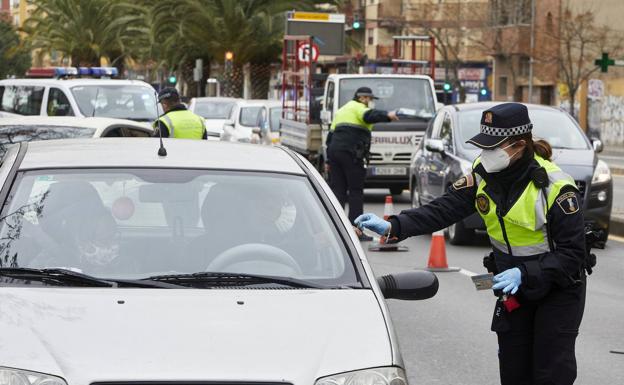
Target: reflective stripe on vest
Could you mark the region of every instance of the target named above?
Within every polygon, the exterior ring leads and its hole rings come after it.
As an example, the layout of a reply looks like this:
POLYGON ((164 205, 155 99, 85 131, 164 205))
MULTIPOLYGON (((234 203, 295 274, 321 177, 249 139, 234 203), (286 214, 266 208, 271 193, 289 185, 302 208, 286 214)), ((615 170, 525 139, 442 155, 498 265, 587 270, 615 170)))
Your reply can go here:
POLYGON ((160 117, 159 119, 167 128, 169 133, 169 137, 173 138, 192 139, 202 139, 205 128, 203 118, 187 110, 181 110, 179 111, 172 111, 160 117))
POLYGON ((370 109, 364 104, 353 100, 351 100, 337 111, 331 126, 331 130, 335 130, 337 125, 345 125, 362 127, 372 132, 373 124, 366 123, 363 119, 364 113, 370 109))
MULTIPOLYGON (((477 178, 478 185, 476 197, 475 206, 485 223, 492 246, 504 253, 510 253, 515 256, 531 256, 544 253, 550 250, 547 233, 547 213, 564 186, 576 186, 573 179, 553 163, 535 155, 535 160, 546 170, 549 180, 545 193, 530 182, 517 200, 502 219, 509 244, 505 240, 502 227, 497 212, 497 205, 485 191, 486 183, 481 177, 477 178)), ((478 158, 473 165, 473 169, 481 162, 478 158)))

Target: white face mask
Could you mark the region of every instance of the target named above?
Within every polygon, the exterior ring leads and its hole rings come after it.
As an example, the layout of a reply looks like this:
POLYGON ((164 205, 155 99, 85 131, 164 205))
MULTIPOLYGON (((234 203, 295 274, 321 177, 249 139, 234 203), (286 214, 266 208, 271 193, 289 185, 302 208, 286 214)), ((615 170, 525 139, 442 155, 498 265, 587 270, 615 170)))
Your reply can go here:
POLYGON ((517 142, 515 142, 505 147, 499 147, 492 150, 482 150, 481 155, 481 162, 486 172, 491 173, 498 172, 508 167, 511 161, 511 158, 517 154, 520 150, 511 155, 507 154, 506 149, 514 145, 517 142))

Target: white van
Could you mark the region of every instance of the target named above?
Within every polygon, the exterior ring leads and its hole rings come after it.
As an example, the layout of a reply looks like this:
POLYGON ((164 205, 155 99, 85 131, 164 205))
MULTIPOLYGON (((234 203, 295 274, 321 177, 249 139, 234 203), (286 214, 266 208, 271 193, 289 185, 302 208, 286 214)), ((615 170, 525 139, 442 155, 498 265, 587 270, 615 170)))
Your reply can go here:
POLYGON ((157 119, 158 114, 155 89, 143 81, 130 80, 81 78, 75 79, 47 79, 33 78, 31 79, 9 79, 0 81, 0 116, 31 115, 53 116, 102 117, 128 119, 136 121, 152 122, 157 119))

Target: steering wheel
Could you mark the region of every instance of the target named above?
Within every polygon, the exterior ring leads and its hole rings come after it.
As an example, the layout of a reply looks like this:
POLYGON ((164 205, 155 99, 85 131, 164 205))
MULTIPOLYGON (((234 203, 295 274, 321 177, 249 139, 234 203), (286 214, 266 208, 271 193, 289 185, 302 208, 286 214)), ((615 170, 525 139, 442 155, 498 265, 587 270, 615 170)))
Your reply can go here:
POLYGON ((226 250, 218 255, 207 267, 207 271, 223 271, 241 273, 250 273, 276 275, 283 275, 270 271, 254 271, 245 265, 247 262, 250 266, 253 263, 265 264, 280 265, 291 270, 293 275, 302 275, 301 267, 291 255, 281 249, 271 245, 256 243, 249 243, 247 244, 239 245, 226 250), (239 265, 237 270, 235 265, 239 265))

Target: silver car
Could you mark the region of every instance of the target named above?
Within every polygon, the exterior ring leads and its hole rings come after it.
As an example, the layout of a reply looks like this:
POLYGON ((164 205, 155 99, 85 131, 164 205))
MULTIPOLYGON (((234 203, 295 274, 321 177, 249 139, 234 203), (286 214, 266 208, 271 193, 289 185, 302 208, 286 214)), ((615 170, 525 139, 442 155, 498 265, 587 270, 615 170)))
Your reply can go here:
POLYGON ((433 297, 439 285, 432 272, 412 271, 375 278, 349 222, 324 180, 306 160, 284 148, 203 141, 164 140, 167 156, 158 156, 158 139, 120 139, 23 142, 9 148, 0 169, 0 199, 3 205, 0 227, 0 383, 62 385, 105 383, 190 383, 343 385, 368 384, 404 385, 408 383, 384 297, 412 300, 433 297))

